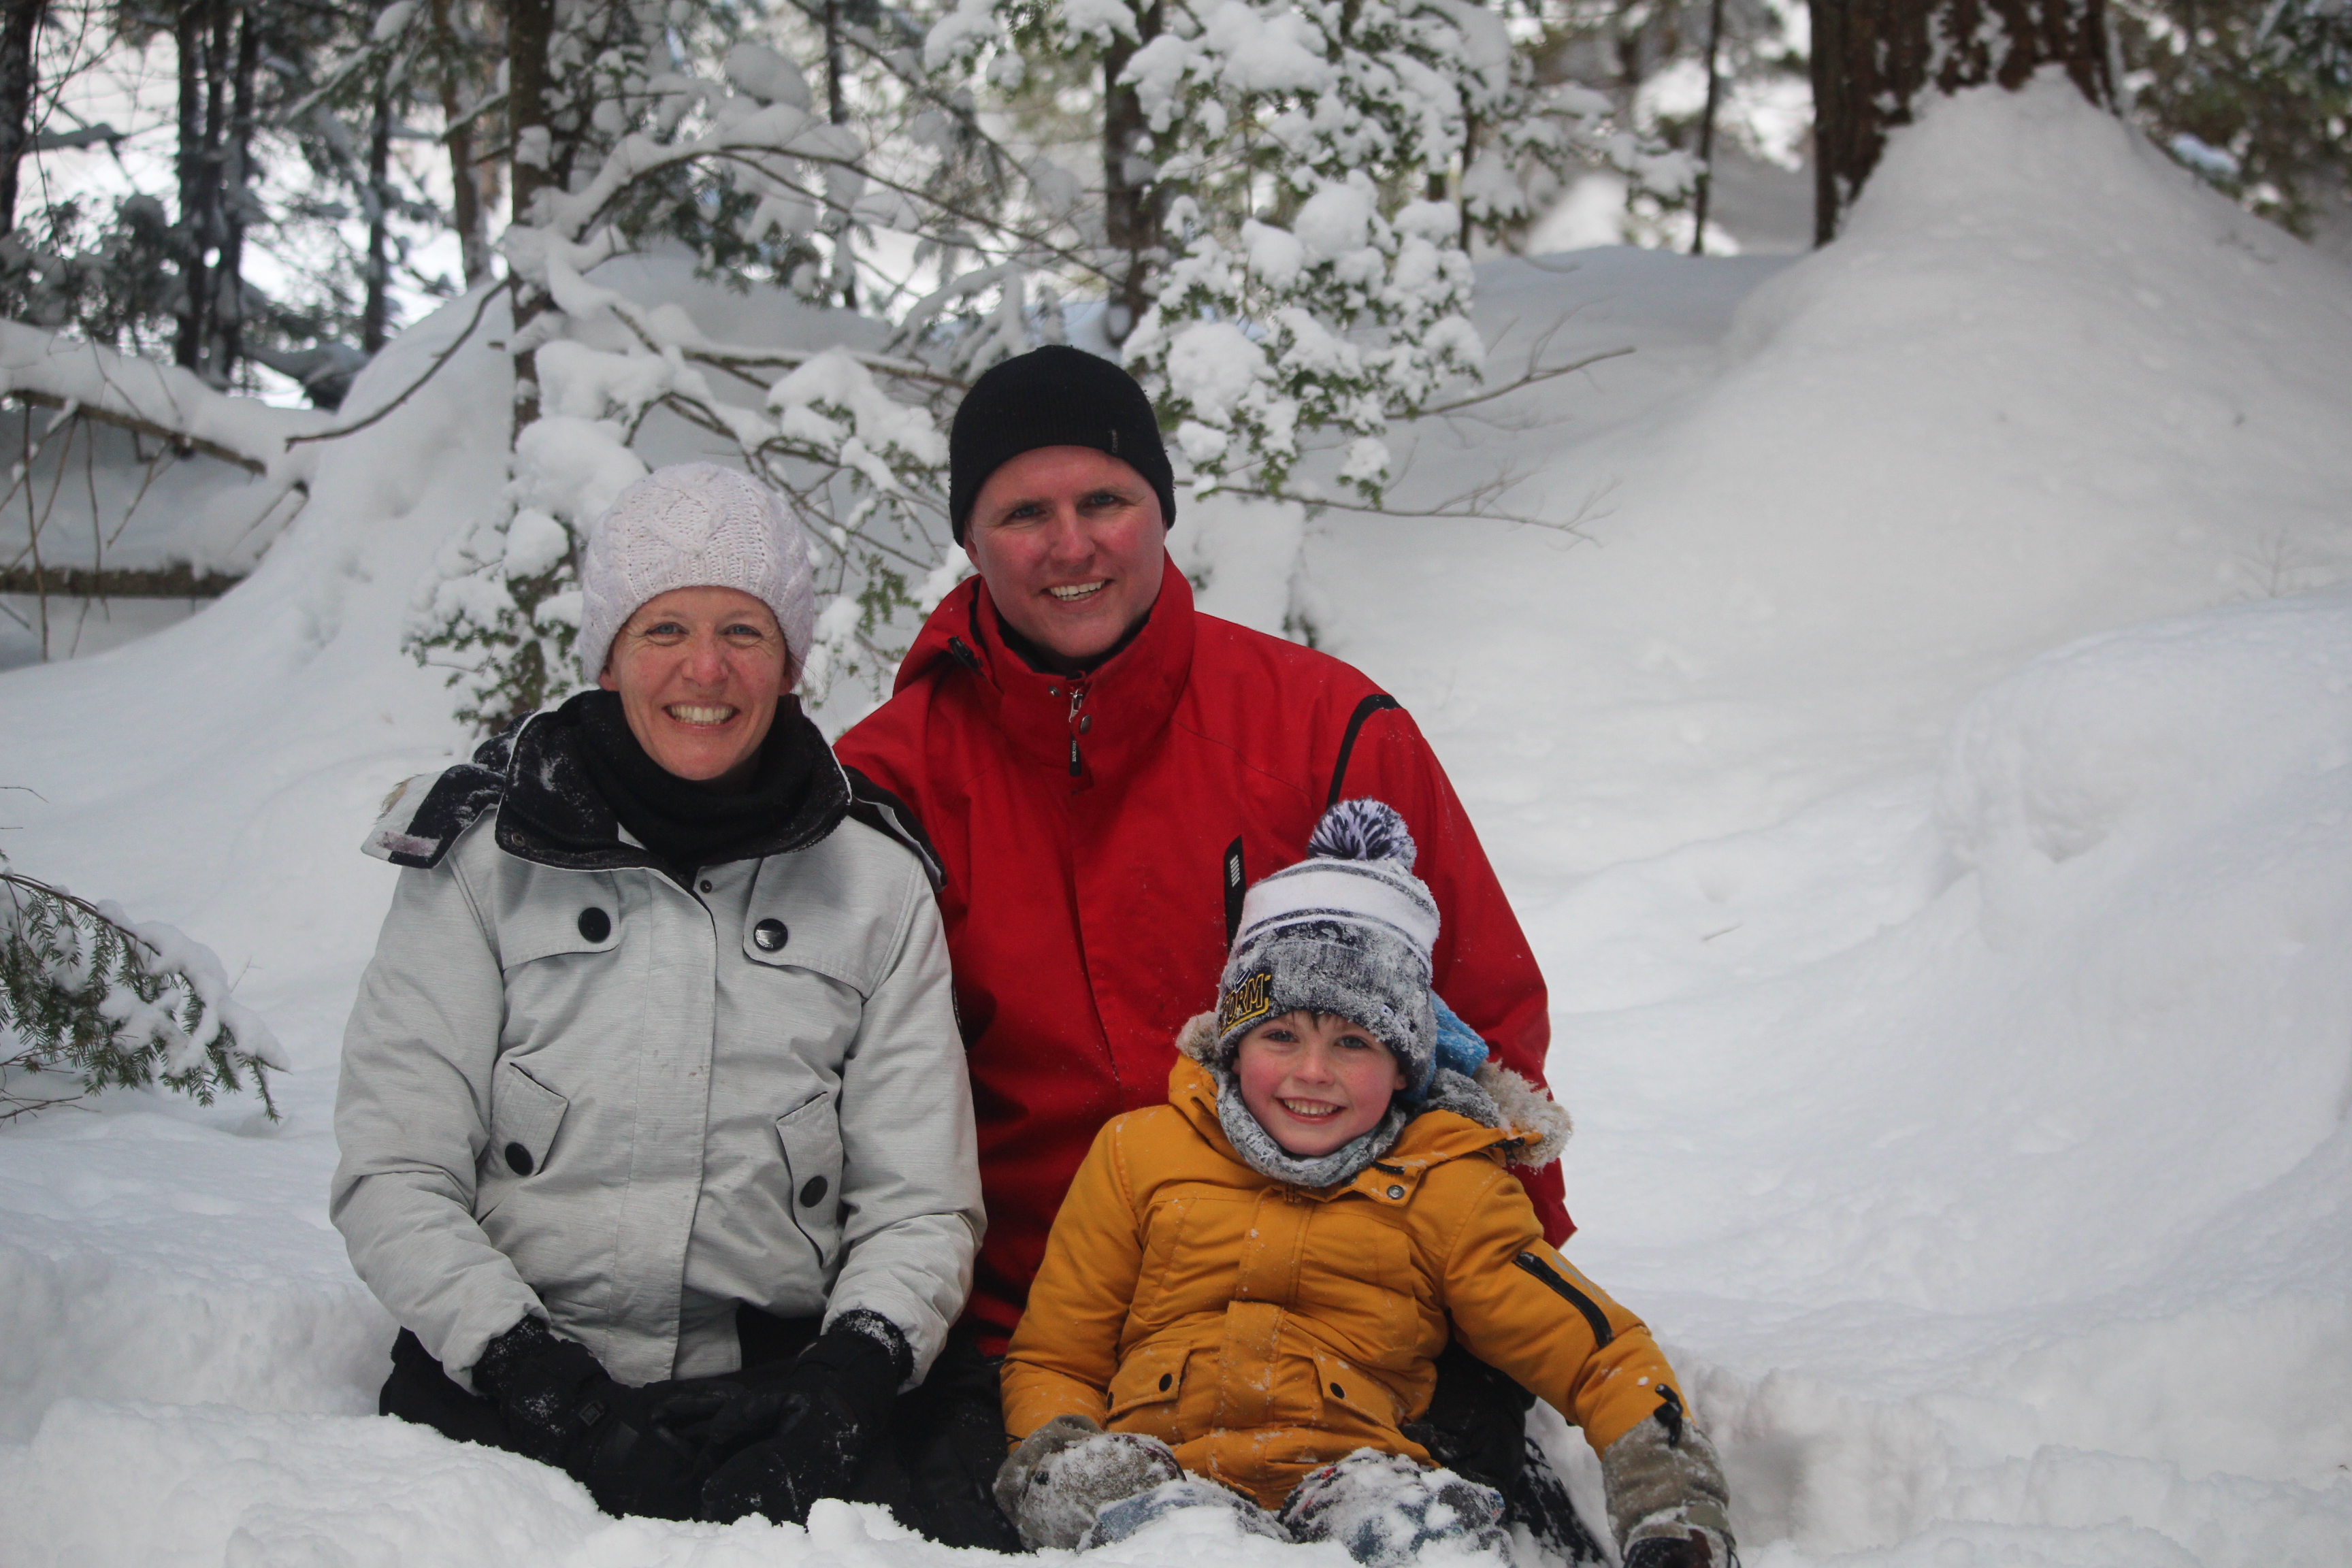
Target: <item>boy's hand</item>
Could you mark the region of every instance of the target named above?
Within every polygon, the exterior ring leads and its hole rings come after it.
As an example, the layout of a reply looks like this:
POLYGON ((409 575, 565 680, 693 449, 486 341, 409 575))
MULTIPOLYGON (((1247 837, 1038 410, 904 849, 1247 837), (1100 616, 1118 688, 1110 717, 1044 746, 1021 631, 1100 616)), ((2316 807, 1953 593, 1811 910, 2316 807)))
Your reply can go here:
POLYGON ((1165 1442, 1141 1434, 1104 1432, 1097 1424, 1081 1415, 1058 1415, 1021 1441, 1001 1468, 995 1485, 996 1500, 1030 1550, 1076 1548, 1103 1508, 1182 1477, 1182 1468, 1165 1442))
POLYGON ((1623 1543, 1624 1568, 1736 1568, 1738 1561, 1727 1517, 1727 1490, 1716 1450, 1702 1430, 1684 1414, 1681 1396, 1662 1384, 1660 1411, 1617 1439, 1599 1455, 1611 1520, 1623 1543))
POLYGON ((1633 1542, 1623 1552, 1623 1568, 1738 1568, 1738 1560, 1731 1552, 1727 1540, 1712 1531, 1695 1528, 1683 1536, 1653 1535, 1633 1542))

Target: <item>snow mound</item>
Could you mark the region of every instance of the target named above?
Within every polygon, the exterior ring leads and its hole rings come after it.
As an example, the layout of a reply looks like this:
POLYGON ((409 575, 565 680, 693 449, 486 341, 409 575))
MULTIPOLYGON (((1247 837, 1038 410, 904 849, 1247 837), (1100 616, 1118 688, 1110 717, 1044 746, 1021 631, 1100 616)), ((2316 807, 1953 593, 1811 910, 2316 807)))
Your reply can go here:
POLYGON ((1310 531, 1308 561, 1326 607, 1323 643, 1376 674, 1446 743, 1460 735, 1465 798, 1488 820, 1511 823, 1526 870, 1569 876, 1782 820, 1830 793, 1928 761, 1959 704, 2028 657, 2081 635, 2234 600, 2320 588, 2352 574, 2352 470, 2341 367, 2352 361, 2352 275, 2207 191, 2060 79, 2013 95, 1989 89, 1937 102, 1888 150, 1837 243, 1792 263, 1657 258, 1640 274, 1610 251, 1492 268, 1478 324, 1498 346, 1498 381, 1550 330, 1543 364, 1616 347, 1635 352, 1463 420, 1421 427, 1408 494, 1429 501, 1517 474, 1509 510, 1580 522, 1580 535, 1496 529, 1468 550, 1429 524, 1326 520, 1310 531), (1728 278, 1760 279, 1720 337, 1704 336, 1705 314, 1661 310, 1654 289, 1696 306, 1728 278))
MULTIPOLYGON (((1619 868, 1570 895, 1559 931, 1594 931, 1625 911, 1675 910, 1759 872, 1774 889, 1757 907, 1807 944, 1843 928, 1852 946, 1792 951, 1769 929, 1650 989, 1651 1004, 1563 1017, 1552 1078, 1581 1112, 1569 1177, 1596 1277, 1669 1301, 1653 1316, 1694 1365, 1700 1405, 1722 1426, 1748 1529, 1832 1553, 1893 1545, 1943 1518, 2080 1529, 2125 1517, 2204 1563, 2345 1561, 2352 1552, 2352 1434, 2341 1395, 2352 1384, 2352 968, 2342 962, 2352 893, 2352 594, 2340 590, 2205 612, 2083 640, 2034 661, 1967 706, 1931 781, 1831 800, 1785 826, 1619 868), (1917 813, 1890 855, 1881 820, 1897 799, 1917 813), (1802 919, 1808 863, 1830 918, 1802 919)), ((2070 1532, 2015 1562, 2084 1563, 2070 1532)), ((1692 921, 1651 918, 1653 942, 1690 944, 1692 921)), ((1969 1552, 2023 1550, 1964 1535, 1969 1552)))

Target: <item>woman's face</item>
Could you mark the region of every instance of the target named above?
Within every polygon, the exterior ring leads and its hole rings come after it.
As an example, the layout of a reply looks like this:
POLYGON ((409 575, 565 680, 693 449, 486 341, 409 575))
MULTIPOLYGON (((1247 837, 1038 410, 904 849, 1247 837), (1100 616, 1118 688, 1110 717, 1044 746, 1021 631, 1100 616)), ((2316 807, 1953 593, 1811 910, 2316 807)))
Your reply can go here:
POLYGON ((675 589, 649 600, 634 613, 614 638, 598 684, 619 694, 630 730, 650 757, 671 774, 691 781, 730 786, 746 785, 756 771, 759 750, 771 727, 779 701, 793 685, 786 640, 772 611, 761 600, 734 588, 708 586, 675 589))
POLYGON ((1336 1015, 1295 1011, 1258 1024, 1240 1041, 1234 1068, 1245 1108, 1287 1153, 1312 1159, 1330 1152, 1380 1123, 1394 1093, 1405 1087, 1404 1076, 1391 1052, 1366 1030, 1336 1015))

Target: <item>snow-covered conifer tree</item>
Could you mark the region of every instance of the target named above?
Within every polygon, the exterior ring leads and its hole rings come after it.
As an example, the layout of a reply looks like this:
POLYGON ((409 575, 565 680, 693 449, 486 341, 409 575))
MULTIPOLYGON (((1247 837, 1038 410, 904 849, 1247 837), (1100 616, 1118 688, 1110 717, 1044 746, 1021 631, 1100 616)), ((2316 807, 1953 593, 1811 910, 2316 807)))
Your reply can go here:
POLYGON ((932 60, 1000 81, 1013 79, 1020 48, 1123 56, 1117 83, 1135 93, 1143 125, 1122 147, 1106 146, 1106 184, 1146 176, 1160 248, 1150 307, 1123 345, 1128 361, 1149 384, 1196 484, 1285 494, 1310 434, 1328 432, 1345 440, 1338 479, 1376 505, 1390 477, 1389 421, 1417 413, 1442 385, 1481 374, 1485 349, 1470 321, 1470 237, 1526 217, 1528 177, 1577 161, 1615 160, 1654 184, 1679 187, 1685 167, 1608 125, 1606 100, 1579 89, 1538 89, 1496 16, 1464 0, 1163 0, 1144 8, 1116 0, 1041 8, 1009 0, 970 0, 931 33, 932 60))

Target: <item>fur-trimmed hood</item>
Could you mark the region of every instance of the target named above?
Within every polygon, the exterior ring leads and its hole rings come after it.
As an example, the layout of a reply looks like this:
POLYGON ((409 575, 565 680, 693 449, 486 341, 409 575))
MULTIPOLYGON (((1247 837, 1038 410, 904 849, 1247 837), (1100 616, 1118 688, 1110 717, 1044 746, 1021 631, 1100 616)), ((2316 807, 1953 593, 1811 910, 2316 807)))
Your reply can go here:
MULTIPOLYGON (((1448 1110, 1511 1136, 1505 1156, 1507 1164, 1536 1170, 1558 1159, 1573 1133, 1569 1112, 1520 1075, 1490 1060, 1479 1068, 1475 1079, 1442 1068, 1438 1070, 1423 1110, 1448 1110)), ((1189 1019, 1175 1041, 1179 1050, 1222 1081, 1228 1068, 1221 1058, 1215 1013, 1207 1011, 1189 1019)))

